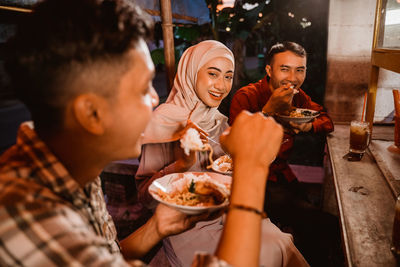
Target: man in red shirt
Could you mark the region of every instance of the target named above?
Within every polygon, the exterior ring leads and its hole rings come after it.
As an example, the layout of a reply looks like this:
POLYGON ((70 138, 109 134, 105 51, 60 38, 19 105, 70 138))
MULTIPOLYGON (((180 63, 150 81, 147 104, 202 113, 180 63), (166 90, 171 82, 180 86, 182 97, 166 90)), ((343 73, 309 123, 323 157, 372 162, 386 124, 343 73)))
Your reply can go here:
POLYGON ((292 182, 296 177, 287 163, 293 143, 293 138, 295 133, 303 132, 326 133, 332 132, 334 127, 332 121, 322 106, 312 101, 310 97, 300 88, 304 81, 306 76, 306 53, 303 47, 293 42, 285 42, 274 45, 270 50, 267 56, 266 76, 261 80, 255 83, 243 87, 237 91, 233 97, 230 108, 229 124, 232 124, 238 114, 243 110, 247 110, 253 113, 261 111, 268 116, 273 116, 278 113, 283 113, 289 110, 291 106, 319 111, 320 115, 311 122, 304 123, 300 124, 290 123, 287 128, 279 154, 277 158, 270 168, 270 174, 268 180, 276 182, 281 173, 288 182, 292 182))
MULTIPOLYGON (((287 161, 293 146, 294 137, 297 133, 304 132, 319 134, 325 134, 333 131, 334 127, 331 119, 322 106, 312 101, 310 97, 300 88, 306 78, 306 67, 307 57, 305 49, 299 44, 292 42, 284 42, 273 45, 267 54, 266 76, 261 80, 243 87, 237 91, 233 97, 230 108, 229 122, 231 125, 242 110, 247 110, 253 113, 261 111, 265 116, 273 116, 286 113, 293 107, 311 109, 319 112, 319 116, 311 122, 298 124, 290 122, 290 124, 282 123, 285 128, 285 133, 278 156, 270 166, 265 204, 264 208, 273 222, 294 228, 294 235, 296 241, 296 232, 299 232, 299 236, 313 228, 314 222, 310 222, 315 212, 320 213, 307 199, 303 184, 299 183, 295 175, 290 168, 287 161)), ((308 260, 312 266, 313 260, 309 258, 308 260)), ((302 252, 307 258, 307 251, 302 252)))

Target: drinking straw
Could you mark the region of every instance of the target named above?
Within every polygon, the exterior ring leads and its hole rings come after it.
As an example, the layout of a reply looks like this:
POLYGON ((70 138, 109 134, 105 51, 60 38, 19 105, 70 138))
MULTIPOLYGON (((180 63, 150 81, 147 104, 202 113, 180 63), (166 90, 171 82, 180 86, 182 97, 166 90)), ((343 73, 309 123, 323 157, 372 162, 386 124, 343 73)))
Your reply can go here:
POLYGON ((399 117, 400 115, 400 102, 399 91, 397 90, 392 90, 394 99, 395 113, 395 115, 399 117))
POLYGON ((363 110, 362 111, 361 122, 363 122, 363 119, 365 108, 367 96, 367 92, 366 91, 364 97, 363 110))

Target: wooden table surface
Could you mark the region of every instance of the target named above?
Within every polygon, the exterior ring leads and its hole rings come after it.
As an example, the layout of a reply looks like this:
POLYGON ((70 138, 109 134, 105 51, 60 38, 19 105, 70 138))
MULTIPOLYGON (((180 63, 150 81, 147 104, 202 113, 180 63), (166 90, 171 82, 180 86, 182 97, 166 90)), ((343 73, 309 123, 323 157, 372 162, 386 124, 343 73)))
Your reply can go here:
MULTIPOLYGON (((390 250, 391 237, 394 214, 395 197, 400 191, 400 181, 396 180, 390 170, 390 165, 385 166, 377 163, 377 159, 387 164, 383 157, 379 158, 376 151, 385 152, 380 142, 386 141, 388 145, 392 143, 393 127, 381 126, 374 126, 374 133, 371 149, 366 152, 362 160, 358 162, 350 162, 343 158, 349 148, 349 125, 335 125, 335 130, 327 139, 329 155, 332 171, 332 175, 338 207, 342 231, 342 235, 347 265, 364 267, 383 266, 387 267, 396 266, 396 261, 390 250)), ((400 160, 396 164, 400 167, 400 160)))

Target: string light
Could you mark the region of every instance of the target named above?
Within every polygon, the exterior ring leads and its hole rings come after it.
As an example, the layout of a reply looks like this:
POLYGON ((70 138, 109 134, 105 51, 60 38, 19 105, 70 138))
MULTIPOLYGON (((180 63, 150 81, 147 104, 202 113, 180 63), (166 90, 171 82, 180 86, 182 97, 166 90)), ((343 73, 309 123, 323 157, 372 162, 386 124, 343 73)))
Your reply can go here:
POLYGON ((255 8, 260 4, 256 3, 254 4, 246 3, 241 7, 246 10, 251 10, 255 8))
POLYGON ((307 21, 307 19, 303 17, 301 22, 300 23, 303 28, 307 28, 307 27, 311 26, 311 22, 309 21, 307 21))

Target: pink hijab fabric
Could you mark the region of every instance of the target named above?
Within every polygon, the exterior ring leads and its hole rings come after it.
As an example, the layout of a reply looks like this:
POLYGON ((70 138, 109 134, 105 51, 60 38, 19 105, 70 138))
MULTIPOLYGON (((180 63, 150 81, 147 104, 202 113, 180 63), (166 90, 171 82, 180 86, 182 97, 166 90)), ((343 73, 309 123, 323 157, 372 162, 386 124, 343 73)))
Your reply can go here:
MULTIPOLYGON (((151 121, 147 127, 144 135, 143 144, 154 143, 163 143, 175 141, 179 139, 177 132, 185 127, 186 123, 190 116, 191 121, 195 122, 204 130, 209 133, 214 132, 221 124, 226 122, 226 117, 218 111, 217 107, 212 108, 204 104, 197 96, 195 86, 199 69, 212 59, 219 57, 223 57, 229 59, 234 66, 234 57, 232 52, 224 45, 217 41, 211 40, 207 40, 190 47, 184 52, 179 62, 178 67, 173 86, 166 102, 158 107, 154 112, 151 121)), ((215 136, 209 136, 212 138, 218 138, 215 136)))

